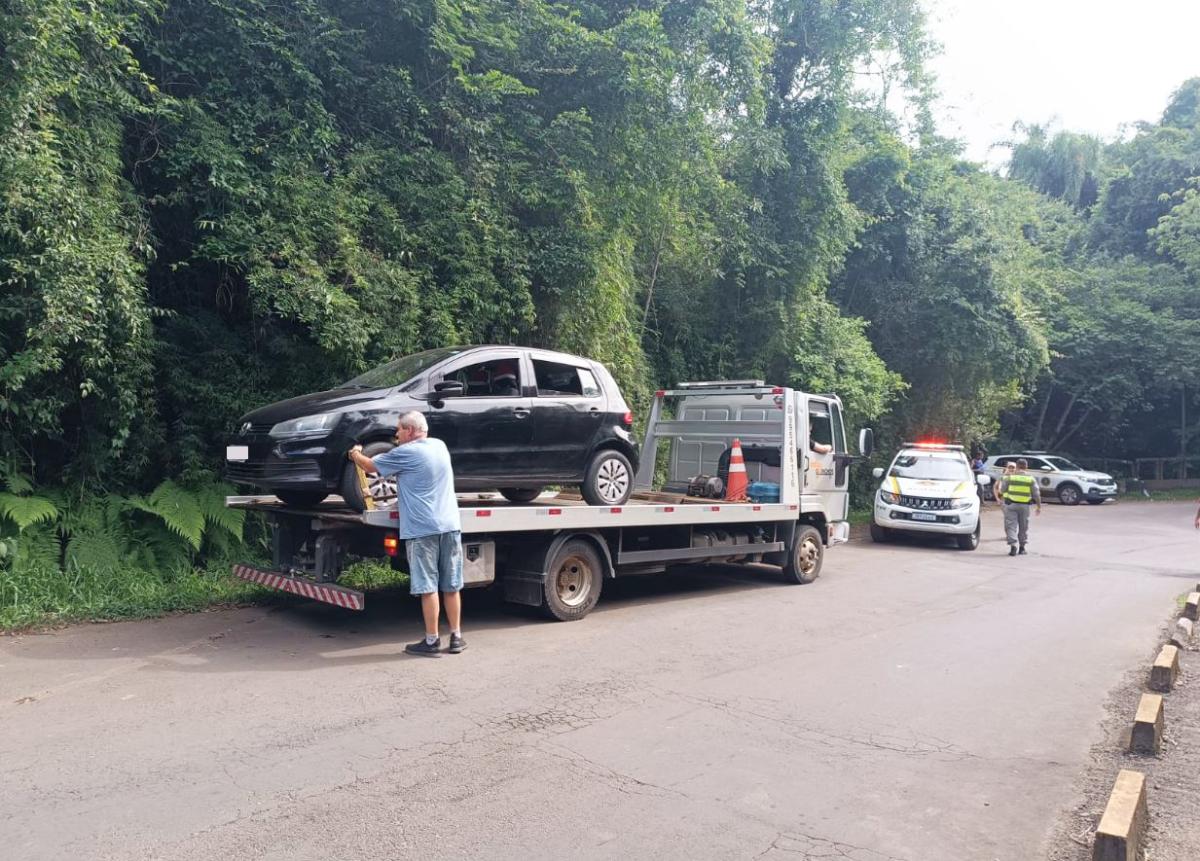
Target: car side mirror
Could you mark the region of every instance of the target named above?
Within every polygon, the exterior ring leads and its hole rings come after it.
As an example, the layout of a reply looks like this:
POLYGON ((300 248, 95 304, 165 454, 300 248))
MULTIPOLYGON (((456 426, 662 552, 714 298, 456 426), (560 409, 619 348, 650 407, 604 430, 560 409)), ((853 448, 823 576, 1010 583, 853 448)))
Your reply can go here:
POLYGON ((434 392, 439 398, 454 397, 465 395, 465 387, 460 381, 454 380, 446 380, 434 384, 434 392))
POLYGON ((884 471, 882 467, 877 467, 872 470, 872 474, 875 479, 882 479, 884 471))
POLYGON ((861 456, 868 457, 873 453, 874 447, 874 438, 873 429, 869 428, 864 428, 860 430, 859 439, 859 451, 861 456))
POLYGON ((992 480, 990 476, 983 474, 977 474, 976 479, 977 483, 981 486, 986 486, 992 483, 992 480))

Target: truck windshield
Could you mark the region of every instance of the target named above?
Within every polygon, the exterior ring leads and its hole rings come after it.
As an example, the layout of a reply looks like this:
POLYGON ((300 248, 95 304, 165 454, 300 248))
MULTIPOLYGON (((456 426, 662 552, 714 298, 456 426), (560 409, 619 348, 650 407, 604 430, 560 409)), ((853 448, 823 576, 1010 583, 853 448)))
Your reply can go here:
POLYGON ((897 456, 889 472, 889 476, 923 480, 950 480, 967 481, 971 480, 971 473, 965 461, 956 459, 926 455, 906 455, 897 456))
POLYGON ((342 388, 388 388, 401 385, 436 364, 458 353, 463 352, 463 348, 449 347, 429 350, 402 357, 373 369, 344 383, 342 388))
POLYGON ((1060 471, 1073 472, 1083 471, 1081 467, 1064 458, 1058 457, 1045 457, 1046 461, 1060 471))

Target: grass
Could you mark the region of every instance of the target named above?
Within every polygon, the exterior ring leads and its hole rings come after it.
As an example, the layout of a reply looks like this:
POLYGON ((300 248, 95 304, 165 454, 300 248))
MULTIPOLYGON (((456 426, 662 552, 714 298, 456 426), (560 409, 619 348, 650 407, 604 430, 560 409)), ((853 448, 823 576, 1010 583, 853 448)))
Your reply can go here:
POLYGON ((1200 498, 1200 488, 1177 488, 1163 490, 1149 491, 1150 496, 1146 497, 1140 492, 1128 492, 1120 495, 1121 501, 1142 501, 1146 502, 1159 501, 1194 501, 1200 498))
MULTIPOLYGON (((68 571, 46 571, 42 569, 0 569, 0 633, 40 627, 50 627, 75 622, 149 618, 173 612, 194 612, 217 607, 242 606, 300 599, 238 579, 230 574, 230 562, 214 563, 207 568, 160 573, 129 569, 107 572, 75 568, 68 571)), ((358 590, 408 587, 407 573, 393 571, 385 561, 365 560, 349 565, 339 583, 358 590)))

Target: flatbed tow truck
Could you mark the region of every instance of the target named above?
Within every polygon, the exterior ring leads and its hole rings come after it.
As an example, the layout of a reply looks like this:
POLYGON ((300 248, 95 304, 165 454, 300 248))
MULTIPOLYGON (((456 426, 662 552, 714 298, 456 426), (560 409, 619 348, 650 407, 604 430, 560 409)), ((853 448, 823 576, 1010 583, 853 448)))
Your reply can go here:
MULTIPOLYGON (((490 495, 460 494, 465 587, 497 586, 506 601, 539 607, 553 620, 582 619, 596 604, 607 578, 631 574, 653 574, 678 565, 764 563, 780 567, 785 583, 806 584, 820 576, 825 548, 848 538, 848 469, 873 445, 871 430, 860 432, 858 457, 847 452, 841 401, 836 396, 807 394, 788 388, 737 380, 682 384, 656 393, 631 498, 623 506, 590 506, 573 494, 544 494, 529 504, 511 503, 490 495), (751 484, 751 501, 737 502, 694 495, 728 468, 729 452, 735 438, 741 443, 751 484), (654 478, 665 474, 657 490, 654 478)), ((233 573, 244 579, 351 610, 364 609, 365 594, 338 584, 347 557, 391 557, 395 566, 402 557, 396 506, 356 513, 335 498, 312 508, 291 508, 271 496, 231 496, 226 506, 264 513, 271 526, 273 568, 236 564, 233 573)))

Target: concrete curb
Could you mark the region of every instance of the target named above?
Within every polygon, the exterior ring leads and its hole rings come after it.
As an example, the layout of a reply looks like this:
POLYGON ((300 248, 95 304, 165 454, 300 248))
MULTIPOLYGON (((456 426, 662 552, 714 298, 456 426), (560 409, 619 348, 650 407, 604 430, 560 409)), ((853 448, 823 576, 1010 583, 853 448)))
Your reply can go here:
POLYGON ((1170 640, 1171 644, 1181 649, 1185 649, 1190 646, 1194 635, 1194 625, 1191 620, 1184 618, 1177 619, 1170 640))
POLYGON ((1183 611, 1183 617, 1194 622, 1198 620, 1198 614, 1200 614, 1200 591, 1194 591, 1187 596, 1183 611))
POLYGON ((1139 702, 1131 735, 1130 752, 1144 754, 1156 754, 1160 751, 1165 721, 1164 717, 1163 698, 1160 694, 1143 694, 1139 702))
POLYGON ((1162 647, 1151 668, 1149 686, 1154 691, 1161 693, 1171 692, 1177 680, 1180 670, 1179 655, 1179 649, 1176 645, 1167 644, 1162 647))
POLYGON ((1092 861, 1133 861, 1140 857, 1141 846, 1148 819, 1148 812, 1145 785, 1145 777, 1142 773, 1122 769, 1118 774, 1100 822, 1097 828, 1093 845, 1092 861))

